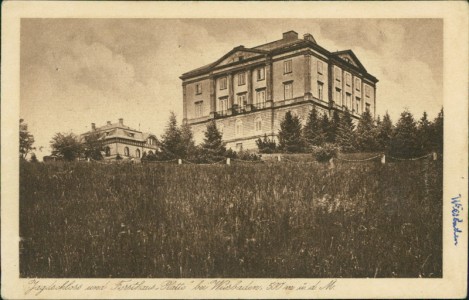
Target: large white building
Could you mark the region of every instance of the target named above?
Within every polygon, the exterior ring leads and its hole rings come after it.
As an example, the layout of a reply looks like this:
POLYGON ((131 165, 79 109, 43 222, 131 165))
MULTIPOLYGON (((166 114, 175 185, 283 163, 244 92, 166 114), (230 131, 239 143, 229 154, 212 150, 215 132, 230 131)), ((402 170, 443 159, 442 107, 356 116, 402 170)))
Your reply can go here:
POLYGON ((358 119, 364 110, 369 109, 374 116, 376 108, 376 84, 378 80, 367 71, 352 50, 330 52, 319 45, 311 34, 305 34, 301 40, 295 31, 284 32, 282 39, 251 48, 237 46, 222 57, 210 64, 185 73, 181 76, 183 91, 183 121, 190 124, 197 142, 202 141, 207 122, 214 120, 228 147, 236 150, 256 148, 255 140, 266 134, 276 140, 281 121, 289 110, 298 115, 304 124, 310 110, 315 106, 318 110, 331 115, 334 110, 342 111, 347 107, 354 118, 358 119))

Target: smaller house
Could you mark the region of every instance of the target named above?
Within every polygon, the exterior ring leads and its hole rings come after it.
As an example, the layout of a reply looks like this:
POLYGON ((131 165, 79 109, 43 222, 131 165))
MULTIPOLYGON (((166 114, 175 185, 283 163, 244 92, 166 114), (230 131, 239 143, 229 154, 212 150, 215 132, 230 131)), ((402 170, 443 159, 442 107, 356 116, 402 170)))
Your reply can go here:
POLYGON ((124 125, 124 121, 121 117, 117 123, 112 123, 108 120, 106 125, 100 127, 96 127, 95 123, 91 123, 92 130, 81 135, 82 138, 92 133, 100 133, 103 139, 104 159, 108 160, 111 159, 115 159, 119 156, 124 159, 140 159, 145 154, 156 153, 158 150, 156 135, 149 133, 144 133, 124 125))

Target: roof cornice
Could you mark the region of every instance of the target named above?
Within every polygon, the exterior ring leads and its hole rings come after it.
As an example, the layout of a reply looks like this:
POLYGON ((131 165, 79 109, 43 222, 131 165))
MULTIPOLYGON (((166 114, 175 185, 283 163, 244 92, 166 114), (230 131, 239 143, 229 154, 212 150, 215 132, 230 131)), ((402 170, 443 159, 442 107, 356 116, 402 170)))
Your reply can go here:
POLYGON ((204 67, 187 72, 178 78, 185 80, 197 76, 208 75, 215 70, 227 67, 231 67, 251 61, 256 60, 263 56, 267 59, 272 58, 272 56, 304 48, 310 48, 322 54, 332 61, 339 65, 346 66, 360 73, 372 82, 377 83, 378 79, 367 72, 367 71, 353 52, 352 50, 345 50, 337 52, 331 52, 317 44, 311 41, 299 39, 296 42, 284 45, 268 51, 266 50, 254 49, 261 46, 253 48, 246 48, 243 46, 239 46, 234 48, 216 61, 204 67), (260 54, 257 56, 251 57, 242 61, 238 61, 218 67, 216 65, 237 51, 242 51, 256 53, 260 54), (342 59, 337 54, 349 53, 358 63, 359 67, 356 66, 342 59))

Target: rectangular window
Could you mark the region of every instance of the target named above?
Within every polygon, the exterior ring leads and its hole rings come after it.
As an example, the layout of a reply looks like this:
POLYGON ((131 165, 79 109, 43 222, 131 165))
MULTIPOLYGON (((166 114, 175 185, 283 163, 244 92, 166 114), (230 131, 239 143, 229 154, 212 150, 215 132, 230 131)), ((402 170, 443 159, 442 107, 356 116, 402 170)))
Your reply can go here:
POLYGON ((342 106, 343 105, 342 100, 342 96, 341 89, 337 88, 336 87, 335 100, 335 101, 337 104, 342 106))
POLYGON ((318 81, 318 99, 323 100, 323 83, 318 81))
POLYGON ((351 86, 351 76, 348 72, 346 75, 346 84, 347 86, 351 86))
POLYGON ((265 78, 265 68, 263 67, 258 69, 257 70, 257 79, 258 81, 266 79, 265 78))
POLYGON ((361 89, 361 85, 360 80, 361 79, 357 78, 355 80, 355 89, 358 91, 362 90, 361 89))
POLYGON ((292 72, 292 60, 286 60, 288 61, 284 61, 284 74, 287 74, 292 72))
POLYGON ((260 132, 262 129, 262 119, 260 118, 256 118, 255 121, 255 130, 256 132, 260 132))
POLYGON ((221 78, 220 79, 220 90, 227 89, 227 78, 225 77, 221 78))
POLYGON ((366 103, 366 110, 370 111, 371 105, 368 103, 366 103))
POLYGON ((342 77, 341 70, 337 67, 334 68, 335 77, 336 81, 339 81, 340 82, 342 77))
POLYGON ((318 75, 319 74, 323 74, 323 63, 322 61, 318 61, 317 64, 318 75))
POLYGON ((365 93, 366 97, 370 97, 371 92, 371 88, 370 87, 366 85, 365 88, 365 93))
POLYGON ((241 152, 243 149, 243 144, 241 143, 236 143, 236 152, 241 152))
POLYGON ((239 137, 243 135, 243 124, 241 120, 237 120, 235 124, 235 136, 239 137))
POLYGON ((265 104, 265 89, 261 89, 263 90, 258 90, 256 91, 256 95, 255 102, 256 106, 261 106, 265 104))
POLYGON ((244 72, 240 73, 238 75, 238 83, 239 87, 241 85, 245 85, 246 81, 246 77, 244 72))
POLYGON ((238 94, 237 99, 237 104, 239 108, 243 108, 245 106, 246 102, 246 93, 242 93, 244 94, 238 94))
POLYGON ((351 94, 347 93, 346 94, 346 106, 348 109, 352 109, 352 103, 351 94))
POLYGON ((203 101, 199 101, 195 103, 195 116, 196 118, 204 116, 203 115, 203 101))
POLYGON ((219 103, 219 110, 220 112, 224 112, 227 111, 228 107, 227 105, 228 101, 228 98, 226 97, 222 98, 220 98, 219 103))
POLYGON ((356 112, 360 114, 361 112, 361 102, 359 97, 356 97, 356 112))
POLYGON ((201 83, 197 83, 196 86, 196 93, 197 95, 202 93, 202 87, 201 83))
POLYGON ((293 83, 291 82, 287 82, 289 83, 284 83, 284 98, 285 100, 294 98, 293 97, 293 83))

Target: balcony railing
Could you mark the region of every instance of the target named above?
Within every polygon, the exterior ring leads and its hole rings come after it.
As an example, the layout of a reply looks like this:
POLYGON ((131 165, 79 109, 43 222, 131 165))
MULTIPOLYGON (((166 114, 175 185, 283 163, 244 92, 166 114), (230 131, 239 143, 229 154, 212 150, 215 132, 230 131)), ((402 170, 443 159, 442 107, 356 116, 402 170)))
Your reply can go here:
POLYGON ((257 110, 258 109, 262 109, 266 107, 266 102, 259 102, 261 103, 257 103, 253 104, 253 109, 257 110))
POLYGON ((216 112, 216 116, 220 117, 227 116, 228 114, 228 109, 226 110, 221 110, 216 112))

